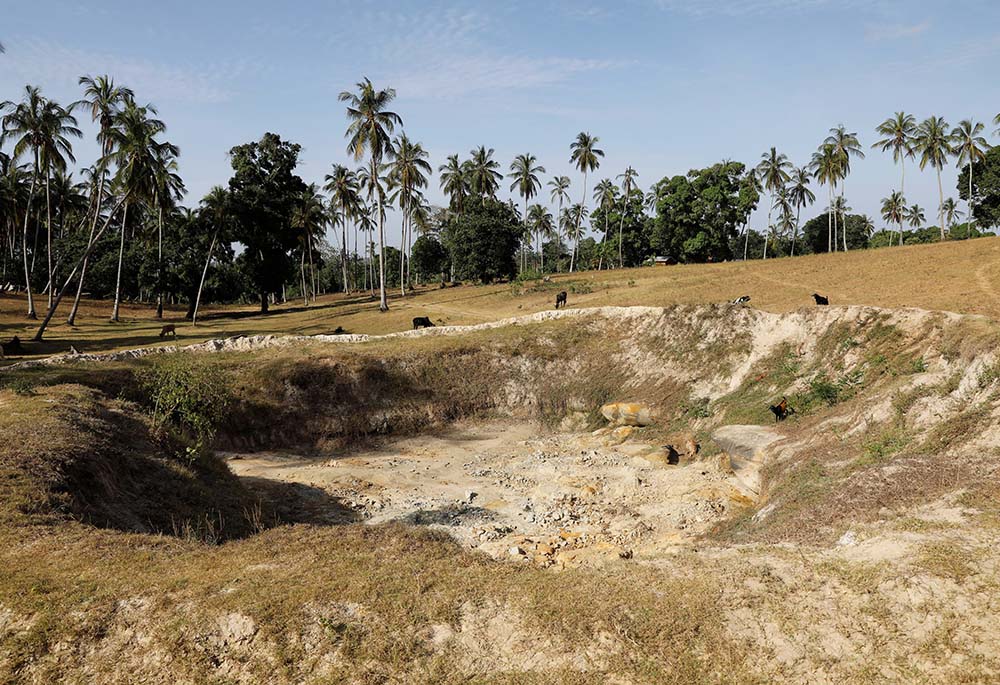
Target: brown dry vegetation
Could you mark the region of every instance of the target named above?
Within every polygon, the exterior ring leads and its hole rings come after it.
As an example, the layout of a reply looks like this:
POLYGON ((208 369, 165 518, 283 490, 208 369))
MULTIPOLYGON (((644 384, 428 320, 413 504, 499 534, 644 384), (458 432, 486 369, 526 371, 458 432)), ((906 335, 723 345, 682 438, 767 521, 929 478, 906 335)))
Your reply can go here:
MULTIPOLYGON (((811 292, 824 293, 834 305, 855 304, 885 307, 912 307, 983 315, 1000 320, 1000 240, 982 239, 760 261, 688 265, 555 275, 549 283, 534 282, 480 287, 422 288, 404 299, 394 296, 389 313, 379 313, 378 302, 363 294, 324 296, 308 308, 295 300, 275 307, 269 316, 257 316, 255 307, 209 307, 197 328, 182 320, 183 306, 167 311, 166 320, 179 323, 177 341, 182 344, 236 335, 332 333, 338 326, 349 332, 378 334, 409 329, 412 317, 425 314, 439 324, 472 324, 550 309, 559 290, 568 290, 570 307, 694 304, 725 302, 742 295, 750 295, 753 307, 774 312, 789 312, 811 303, 811 292)), ((163 343, 157 336, 162 322, 154 319, 152 305, 124 304, 121 323, 109 324, 110 302, 84 301, 75 329, 65 326, 63 316, 56 316, 43 344, 31 347, 32 356, 64 352, 72 345, 82 352, 124 349, 163 343)), ((35 325, 23 319, 24 298, 0 293, 0 336, 5 340, 16 333, 25 341, 34 334, 35 325)))

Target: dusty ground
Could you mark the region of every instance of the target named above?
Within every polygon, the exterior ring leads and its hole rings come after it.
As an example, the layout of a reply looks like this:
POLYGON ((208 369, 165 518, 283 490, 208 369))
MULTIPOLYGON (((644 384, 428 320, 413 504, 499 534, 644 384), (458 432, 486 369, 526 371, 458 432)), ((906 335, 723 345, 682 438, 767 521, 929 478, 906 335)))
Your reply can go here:
MULTIPOLYGON (((738 480, 714 458, 689 460, 686 464, 669 465, 662 453, 643 443, 640 429, 625 443, 619 434, 561 433, 542 435, 533 424, 488 423, 459 425, 437 434, 396 441, 375 450, 355 452, 332 458, 310 458, 278 453, 229 455, 229 466, 237 475, 297 483, 320 489, 370 523, 404 522, 444 530, 467 546, 497 557, 560 567, 599 563, 618 558, 657 558, 688 542, 737 507, 751 503, 738 480)), ((326 514, 336 520, 344 515, 339 506, 326 514)))

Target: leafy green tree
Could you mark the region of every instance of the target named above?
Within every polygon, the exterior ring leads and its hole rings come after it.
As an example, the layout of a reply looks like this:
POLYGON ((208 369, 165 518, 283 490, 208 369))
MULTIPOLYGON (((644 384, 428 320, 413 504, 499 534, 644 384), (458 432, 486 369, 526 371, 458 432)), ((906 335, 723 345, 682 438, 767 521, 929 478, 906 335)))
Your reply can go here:
POLYGON ((619 264, 623 266, 639 266, 653 251, 651 244, 652 227, 650 218, 645 213, 644 195, 641 190, 633 186, 628 197, 616 194, 615 201, 606 205, 598 205, 591 216, 591 222, 595 230, 606 222, 613 226, 618 226, 618 233, 606 244, 601 245, 601 251, 598 257, 604 256, 608 261, 613 261, 617 256, 620 260, 619 264))
POLYGON ((353 155, 356 162, 361 160, 367 151, 369 158, 369 204, 375 204, 379 238, 380 311, 388 311, 385 270, 385 242, 384 238, 385 200, 379 181, 379 174, 383 158, 391 152, 391 135, 397 125, 402 127, 402 120, 399 115, 386 109, 396 97, 395 89, 376 90, 370 80, 366 78, 356 85, 357 93, 346 91, 340 92, 339 99, 347 103, 347 117, 350 122, 346 134, 349 139, 348 152, 353 155))
POLYGON ((958 180, 958 191, 961 199, 969 201, 971 188, 971 205, 975 220, 984 228, 1000 227, 1000 145, 988 150, 983 158, 960 172, 958 180))
POLYGON ((277 134, 267 133, 258 141, 239 145, 229 151, 234 172, 229 182, 229 208, 234 226, 233 238, 245 247, 238 262, 259 296, 261 312, 268 312, 268 294, 280 291, 293 272, 290 253, 297 245, 299 236, 292 224, 296 207, 307 186, 295 173, 301 146, 282 140, 277 134))
POLYGON ((984 159, 985 153, 989 146, 981 134, 985 126, 980 122, 975 122, 967 119, 960 122, 952 131, 951 136, 959 167, 963 166, 968 170, 969 192, 968 196, 970 221, 974 221, 973 209, 971 205, 972 193, 971 189, 973 180, 972 165, 984 159))
MULTIPOLYGON (((944 201, 943 189, 941 181, 941 171, 947 163, 948 157, 953 154, 952 141, 946 121, 940 117, 931 116, 925 120, 918 126, 915 143, 915 150, 920 156, 919 166, 922 171, 928 164, 936 170, 939 189, 939 207, 944 201)), ((945 224, 943 214, 939 214, 940 240, 945 240, 945 224)))
MULTIPOLYGON (((802 232, 802 245, 805 253, 823 253, 828 252, 828 224, 828 216, 824 213, 812 218, 803 225, 802 232)), ((848 213, 843 218, 841 229, 847 236, 848 249, 865 249, 868 245, 870 220, 867 216, 848 213)), ((839 198, 835 198, 835 204, 839 198)), ((834 245, 834 250, 838 249, 834 245)))
POLYGON ((574 260, 580 237, 580 228, 586 206, 587 176, 589 172, 595 171, 600 165, 599 158, 604 157, 604 152, 596 147, 599 138, 582 131, 570 146, 571 150, 570 160, 583 175, 583 189, 581 205, 582 210, 575 212, 576 219, 574 248, 571 255, 570 272, 574 272, 574 260))
POLYGON ((516 255, 522 233, 521 223, 516 211, 507 203, 488 198, 471 197, 467 198, 460 212, 452 214, 443 224, 441 234, 451 258, 455 276, 461 280, 477 280, 487 284, 499 279, 512 279, 517 273, 516 255))
POLYGON ((744 224, 757 201, 755 194, 746 192, 744 164, 736 162, 722 162, 704 169, 690 171, 687 176, 665 178, 656 184, 656 214, 651 241, 652 247, 664 254, 686 262, 721 261, 732 258, 731 246, 740 226, 744 224))
MULTIPOLYGON (((771 147, 769 151, 762 154, 762 159, 756 170, 764 188, 769 191, 771 198, 768 213, 768 234, 773 234, 772 213, 775 203, 775 196, 777 192, 785 187, 790 177, 788 171, 792 166, 786 155, 777 152, 775 147, 771 147)), ((766 260, 767 238, 767 233, 765 239, 763 256, 766 260)))
POLYGON ((434 234, 425 234, 418 237, 413 245, 411 261, 412 268, 417 272, 417 277, 425 282, 430 282, 432 278, 443 278, 447 270, 449 257, 446 249, 439 239, 434 234))

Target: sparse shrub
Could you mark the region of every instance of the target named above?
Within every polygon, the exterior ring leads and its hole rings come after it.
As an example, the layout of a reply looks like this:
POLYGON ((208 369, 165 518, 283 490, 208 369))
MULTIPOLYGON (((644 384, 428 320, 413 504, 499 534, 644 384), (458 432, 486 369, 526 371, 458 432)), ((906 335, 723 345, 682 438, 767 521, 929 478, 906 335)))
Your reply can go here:
POLYGON ((569 292, 575 294, 588 294, 592 292, 592 286, 588 283, 573 283, 569 285, 569 292))
POLYGON ((168 431, 185 444, 184 453, 188 460, 195 460, 213 439, 217 427, 230 400, 228 388, 220 371, 214 366, 199 364, 179 356, 171 356, 138 373, 139 385, 147 396, 151 405, 153 429, 157 432, 168 431))
POLYGON ((927 371, 927 365, 924 359, 919 357, 912 360, 910 367, 910 372, 914 374, 918 373, 922 373, 927 371))
POLYGON ((825 403, 830 406, 837 404, 840 399, 840 389, 837 384, 831 381, 825 373, 821 373, 815 377, 810 381, 810 394, 816 399, 825 403))
POLYGON ((627 282, 627 286, 630 287, 636 287, 636 281, 633 279, 629 279, 627 282))
POLYGON ((7 383, 6 387, 19 396, 30 396, 35 394, 35 386, 34 382, 27 378, 23 377, 16 377, 7 383))
POLYGON ((910 437, 902 427, 897 426, 865 440, 862 445, 863 455, 854 465, 858 467, 863 467, 881 464, 904 448, 910 441, 910 437))
POLYGON ((984 389, 1000 378, 1000 358, 991 364, 984 367, 981 371, 977 379, 979 388, 984 389))
POLYGON ((708 418, 711 414, 709 407, 709 398, 705 397, 698 398, 693 397, 682 403, 681 408, 682 412, 689 418, 708 418))

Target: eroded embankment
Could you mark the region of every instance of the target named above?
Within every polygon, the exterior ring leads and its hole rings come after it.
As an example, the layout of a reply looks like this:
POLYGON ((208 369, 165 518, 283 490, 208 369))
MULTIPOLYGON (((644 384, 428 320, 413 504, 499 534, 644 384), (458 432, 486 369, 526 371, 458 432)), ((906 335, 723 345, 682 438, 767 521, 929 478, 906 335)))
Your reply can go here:
MULTIPOLYGON (((0 679, 18 681, 455 682, 831 682, 995 680, 1000 670, 995 619, 998 523, 996 466, 1000 336, 990 321, 926 312, 833 307, 779 315, 727 307, 679 307, 667 309, 608 309, 464 332, 409 334, 349 344, 297 339, 262 348, 24 367, 11 373, 19 392, 0 390, 0 427, 19 438, 0 445, 0 679), (545 490, 577 469, 613 485, 626 461, 559 440, 603 425, 596 408, 613 400, 644 401, 656 416, 652 425, 633 431, 623 445, 663 445, 688 432, 701 446, 693 465, 719 463, 712 433, 725 426, 769 426, 782 438, 767 449, 758 503, 733 513, 697 541, 660 558, 614 556, 609 569, 573 568, 558 574, 469 552, 418 522, 346 527, 357 507, 321 487, 279 494, 343 516, 297 519, 325 525, 276 527, 223 545, 205 545, 184 534, 183 517, 204 516, 222 495, 233 498, 225 513, 253 530, 267 527, 285 512, 246 511, 254 502, 225 470, 177 461, 175 446, 154 440, 137 371, 179 359, 210 369, 226 381, 232 397, 217 434, 218 448, 244 450, 293 448, 308 461, 367 458, 359 449, 433 431, 496 419, 539 428, 524 435, 522 463, 551 469, 552 478, 514 485, 545 490), (776 426, 768 406, 784 395, 797 412, 776 426), (121 531, 180 533, 175 536, 137 535, 121 531)), ((675 466, 665 465, 638 505, 654 507, 675 466)), ((614 490, 599 491, 577 511, 587 516, 614 500, 614 490)), ((505 479, 503 446, 483 463, 505 479)), ((428 465, 416 447, 406 471, 428 465)))

